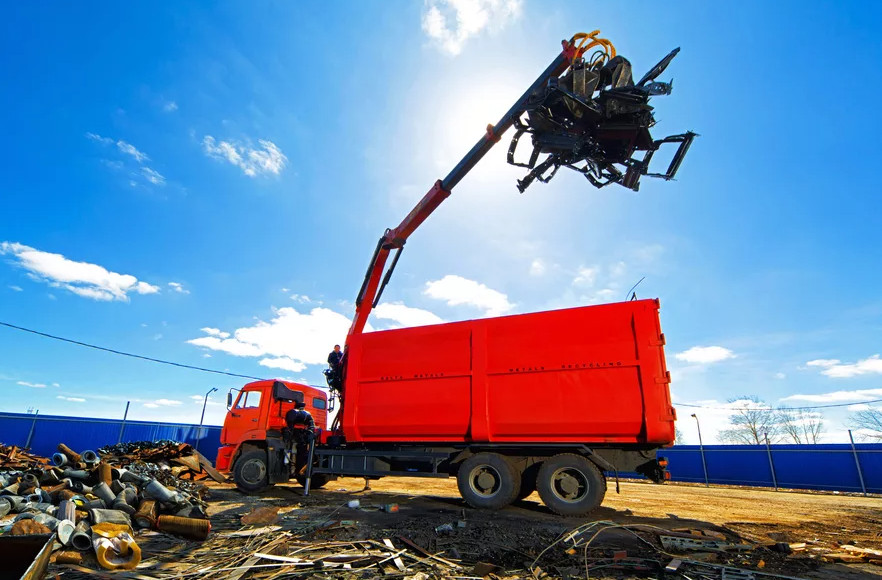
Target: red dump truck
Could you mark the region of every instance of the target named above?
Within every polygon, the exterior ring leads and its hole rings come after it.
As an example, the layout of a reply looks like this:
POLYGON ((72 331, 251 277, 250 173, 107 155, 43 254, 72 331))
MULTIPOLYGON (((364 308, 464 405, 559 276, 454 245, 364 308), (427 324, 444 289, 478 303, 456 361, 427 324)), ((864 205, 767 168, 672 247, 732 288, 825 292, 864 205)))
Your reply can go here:
POLYGON ((517 186, 522 193, 532 181, 548 182, 561 165, 579 171, 597 188, 614 182, 636 191, 641 175, 672 179, 695 135, 691 132, 652 141, 649 96, 670 93, 670 84, 654 82, 680 49, 674 50, 635 84, 629 63, 596 31, 561 42, 563 50, 495 126, 489 124, 481 138, 444 179, 439 179, 400 224, 381 235, 360 288, 342 362, 328 377, 329 390, 342 405, 332 426, 327 427, 328 398, 317 388, 283 381, 260 381, 245 386, 234 401, 230 393, 218 459, 219 469, 231 469, 238 487, 249 492, 296 477, 309 489, 340 475, 376 478, 387 476, 456 477, 462 497, 474 507, 498 509, 537 490, 546 506, 562 515, 583 515, 601 503, 606 490, 605 473, 637 472, 657 482, 666 480, 665 459, 656 459, 656 450, 673 443, 675 412, 671 405, 657 300, 645 300, 367 333, 363 332, 372 309, 378 304, 410 235, 450 196, 454 188, 512 126, 516 127, 507 161, 532 170, 517 186), (667 143, 680 144, 666 173, 648 171, 653 153, 667 143), (301 403, 314 416, 307 425, 285 426, 285 415, 301 403), (524 133, 530 133, 534 149, 527 164, 515 162, 514 149, 524 133), (643 159, 631 156, 640 149, 646 153, 643 159), (540 153, 548 156, 537 165, 540 153))
POLYGON ((247 384, 231 406, 222 430, 218 469, 232 469, 238 486, 252 492, 302 473, 288 452, 281 432, 285 414, 298 400, 307 404, 322 432, 314 449, 313 487, 337 476, 379 477, 394 476, 456 477, 462 497, 472 506, 498 509, 537 490, 547 507, 563 515, 582 515, 600 504, 607 488, 604 473, 638 472, 657 482, 665 480, 664 462, 656 460, 656 449, 673 443, 675 411, 672 407, 656 299, 634 301, 362 334, 349 344, 341 433, 326 431, 326 399, 323 391, 305 385, 268 381, 247 384))

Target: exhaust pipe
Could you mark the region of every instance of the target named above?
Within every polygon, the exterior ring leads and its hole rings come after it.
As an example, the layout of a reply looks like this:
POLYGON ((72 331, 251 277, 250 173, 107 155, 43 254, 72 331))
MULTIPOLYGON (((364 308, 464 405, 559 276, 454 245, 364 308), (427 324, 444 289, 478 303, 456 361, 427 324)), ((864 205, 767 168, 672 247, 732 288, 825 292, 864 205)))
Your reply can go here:
POLYGON ((86 520, 82 520, 75 526, 75 530, 71 536, 70 541, 71 546, 80 551, 87 551, 92 549, 91 528, 90 524, 86 520))
POLYGON ((86 464, 87 468, 93 468, 100 462, 100 458, 96 452, 92 450, 85 450, 81 455, 82 461, 86 464))
POLYGON ((92 494, 102 500, 105 504, 109 506, 113 503, 115 499, 115 495, 107 484, 102 481, 96 485, 92 487, 92 494))
POLYGON ((136 512, 137 498, 137 492, 131 488, 126 488, 120 492, 112 503, 112 508, 124 512, 130 516, 136 512))
POLYGON ((31 473, 26 473, 21 476, 20 481, 22 483, 27 487, 32 487, 34 488, 39 487, 39 480, 35 474, 31 473))
POLYGON ((145 499, 141 503, 138 510, 133 516, 133 520, 136 525, 141 528, 145 528, 149 529, 155 527, 156 523, 158 510, 156 501, 154 500, 145 499))
POLYGON ((66 455, 60 452, 57 452, 52 455, 52 461, 55 466, 60 467, 64 466, 64 465, 68 464, 68 459, 66 455))
POLYGON ((163 503, 168 504, 176 503, 178 499, 174 493, 155 479, 156 478, 151 478, 144 489, 146 495, 163 503))

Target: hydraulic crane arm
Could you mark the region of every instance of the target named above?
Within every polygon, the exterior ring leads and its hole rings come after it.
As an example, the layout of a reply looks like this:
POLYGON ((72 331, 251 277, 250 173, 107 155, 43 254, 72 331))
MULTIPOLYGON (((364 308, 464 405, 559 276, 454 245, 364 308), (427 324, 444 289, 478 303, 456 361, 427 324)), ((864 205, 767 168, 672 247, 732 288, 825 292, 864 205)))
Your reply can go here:
POLYGON ((370 262, 362 285, 356 300, 356 312, 346 339, 362 332, 372 309, 378 304, 384 289, 390 279, 407 239, 434 211, 451 193, 454 188, 500 139, 501 135, 507 131, 523 113, 530 98, 543 90, 551 79, 556 79, 590 47, 599 46, 609 49, 615 54, 614 50, 608 40, 596 38, 598 30, 589 35, 580 34, 567 41, 562 41, 563 50, 506 113, 495 126, 488 125, 486 132, 472 148, 443 180, 438 180, 413 209, 395 229, 387 229, 379 240, 370 262), (389 255, 394 250, 395 254, 388 269, 386 265, 389 255))

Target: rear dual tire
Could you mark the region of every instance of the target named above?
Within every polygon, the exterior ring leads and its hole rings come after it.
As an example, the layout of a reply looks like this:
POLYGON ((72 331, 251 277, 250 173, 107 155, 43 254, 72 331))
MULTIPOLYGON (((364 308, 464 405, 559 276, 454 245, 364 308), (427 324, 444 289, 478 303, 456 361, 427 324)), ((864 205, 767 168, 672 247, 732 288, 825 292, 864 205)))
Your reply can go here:
POLYGON ((602 503, 606 490, 606 480, 599 468, 587 458, 574 454, 558 454, 544 461, 539 470, 537 478, 537 489, 544 504, 551 510, 559 515, 573 517, 586 515, 602 503))
POLYGON ((521 489, 521 474, 504 456, 494 453, 479 453, 461 462, 457 475, 457 483, 461 495, 466 502, 473 507, 481 509, 497 510, 509 505, 517 499, 521 489))

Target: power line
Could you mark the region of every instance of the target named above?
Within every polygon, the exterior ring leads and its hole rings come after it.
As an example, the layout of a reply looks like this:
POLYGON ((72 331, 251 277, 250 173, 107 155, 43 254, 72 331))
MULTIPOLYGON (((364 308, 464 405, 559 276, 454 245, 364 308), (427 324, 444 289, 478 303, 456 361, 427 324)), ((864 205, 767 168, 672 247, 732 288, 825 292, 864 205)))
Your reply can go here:
POLYGON ((229 376, 233 377, 260 380, 266 380, 264 378, 222 371, 159 359, 112 349, 54 335, 0 321, 0 325, 9 328, 64 342, 98 350, 110 353, 162 364, 204 372, 229 376))
MULTIPOLYGON (((854 401, 856 402, 812 406, 790 407, 783 407, 779 410, 789 411, 790 410, 804 410, 826 408, 841 407, 862 404, 866 404, 882 402, 882 399, 864 401, 854 401)), ((737 408, 695 405, 682 403, 676 403, 675 406, 682 407, 686 407, 702 409, 713 409, 718 410, 741 411, 764 410, 772 410, 772 407, 759 407, 737 408)))

